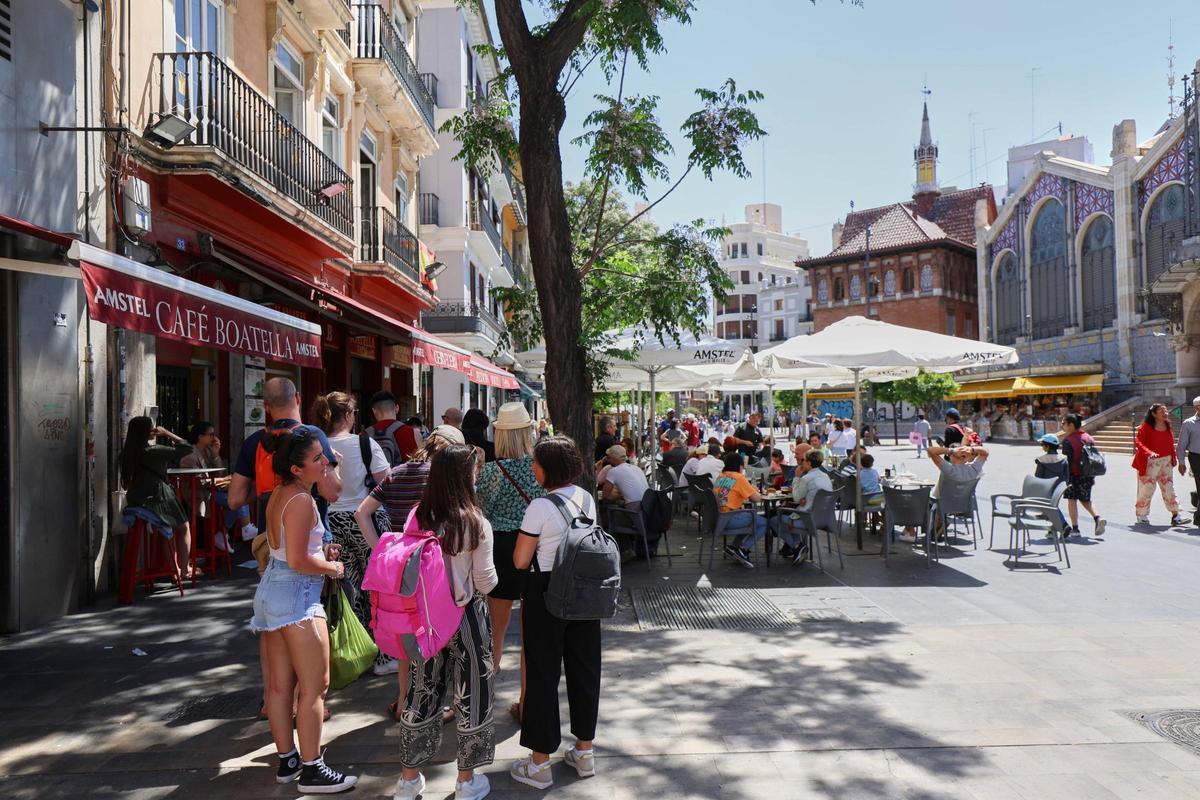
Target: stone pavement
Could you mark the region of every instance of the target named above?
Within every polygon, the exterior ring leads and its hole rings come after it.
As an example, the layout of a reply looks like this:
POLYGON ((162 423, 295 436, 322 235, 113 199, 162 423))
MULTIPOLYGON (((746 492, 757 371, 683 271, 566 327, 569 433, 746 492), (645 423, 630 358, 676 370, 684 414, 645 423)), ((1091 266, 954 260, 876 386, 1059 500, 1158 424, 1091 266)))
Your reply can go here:
MULTIPOLYGON (((1028 566, 1010 570, 1002 553, 961 542, 929 570, 919 555, 900 549, 885 569, 875 539, 861 555, 845 533, 846 568, 824 574, 779 563, 750 572, 718 557, 711 571, 697 562, 695 530, 677 521, 674 565, 635 563, 625 575, 630 590, 700 587, 758 590, 793 624, 760 630, 665 630, 641 624, 628 598, 607 630, 597 778, 582 780, 557 765, 552 798, 974 798, 978 800, 1064 798, 1200 798, 1200 756, 1160 737, 1135 719, 1139 713, 1199 708, 1200 535, 1193 529, 1168 530, 1161 505, 1153 511, 1154 526, 1131 529, 1134 480, 1128 465, 1114 461, 1095 491, 1110 531, 1098 542, 1085 521, 1083 540, 1071 545, 1072 569, 1055 563, 1049 543, 1034 542, 1028 566)), ((247 571, 236 579, 205 583, 182 599, 164 591, 126 608, 101 607, 0 643, 0 792, 3 798, 256 798, 296 796, 296 788, 275 786, 267 723, 254 720, 259 684, 255 640, 244 630, 254 581, 247 571)), ((369 676, 331 697, 330 760, 363 776, 352 796, 389 797, 398 773, 396 728, 383 717, 395 679, 369 676)), ((996 446, 979 494, 1017 490, 1037 451, 1033 447, 996 446)), ((498 712, 497 761, 488 771, 497 798, 535 797, 506 776, 508 762, 522 753, 512 720, 498 712)), ((427 771, 429 799, 453 796, 453 735, 449 727, 439 763, 427 771)), ((497 693, 501 710, 515 697, 516 636, 511 634, 497 693)), ((877 448, 879 467, 899 463, 910 451, 877 448)), ((913 471, 933 471, 927 460, 911 461, 913 471)))

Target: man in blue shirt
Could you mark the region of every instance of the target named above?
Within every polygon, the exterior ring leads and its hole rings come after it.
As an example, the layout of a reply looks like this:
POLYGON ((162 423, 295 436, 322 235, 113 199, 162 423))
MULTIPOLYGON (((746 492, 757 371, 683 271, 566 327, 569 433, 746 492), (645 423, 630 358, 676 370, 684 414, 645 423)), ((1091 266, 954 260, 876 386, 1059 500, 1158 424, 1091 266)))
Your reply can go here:
MULTIPOLYGON (((300 397, 294 383, 286 378, 274 377, 264 383, 264 404, 271 422, 270 431, 289 430, 302 426, 300 419, 300 397)), ((261 429, 245 439, 236 459, 228 491, 229 508, 239 508, 259 493, 255 484, 255 468, 257 449, 266 431, 261 429)), ((329 503, 337 499, 342 487, 336 456, 324 432, 315 426, 302 425, 314 433, 320 443, 330 467, 325 477, 315 485, 314 492, 322 522, 328 531, 326 513, 329 503)), ((265 503, 260 502, 256 522, 262 532, 266 530, 265 514, 265 503)))

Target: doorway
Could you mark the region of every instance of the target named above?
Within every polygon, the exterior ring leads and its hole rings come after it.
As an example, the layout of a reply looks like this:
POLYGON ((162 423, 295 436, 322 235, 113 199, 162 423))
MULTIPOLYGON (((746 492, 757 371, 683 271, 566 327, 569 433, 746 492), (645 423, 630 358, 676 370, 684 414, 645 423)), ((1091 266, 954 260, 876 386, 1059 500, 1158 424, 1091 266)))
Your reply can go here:
POLYGON ((191 414, 192 397, 191 388, 191 369, 182 367, 159 366, 156 371, 156 404, 158 408, 158 416, 155 423, 180 436, 185 436, 192 421, 191 414))

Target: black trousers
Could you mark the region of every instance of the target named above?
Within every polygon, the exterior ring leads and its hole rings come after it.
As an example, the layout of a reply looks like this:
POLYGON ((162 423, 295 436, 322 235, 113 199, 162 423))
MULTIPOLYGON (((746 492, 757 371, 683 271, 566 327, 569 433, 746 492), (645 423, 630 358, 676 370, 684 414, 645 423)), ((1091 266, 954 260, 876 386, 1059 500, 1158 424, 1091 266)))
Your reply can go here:
POLYGON ((1194 520, 1200 525, 1200 501, 1200 483, 1200 453, 1189 452, 1187 454, 1188 465, 1192 473, 1196 486, 1196 491, 1193 495, 1195 511, 1194 520))
POLYGON ((522 635, 526 673, 526 685, 520 744, 534 752, 554 754, 561 743, 558 685, 565 667, 571 732, 578 740, 589 741, 595 738, 600 691, 601 655, 601 625, 599 620, 568 621, 552 616, 546 609, 544 594, 549 582, 550 573, 532 572, 528 575, 522 607, 522 635))

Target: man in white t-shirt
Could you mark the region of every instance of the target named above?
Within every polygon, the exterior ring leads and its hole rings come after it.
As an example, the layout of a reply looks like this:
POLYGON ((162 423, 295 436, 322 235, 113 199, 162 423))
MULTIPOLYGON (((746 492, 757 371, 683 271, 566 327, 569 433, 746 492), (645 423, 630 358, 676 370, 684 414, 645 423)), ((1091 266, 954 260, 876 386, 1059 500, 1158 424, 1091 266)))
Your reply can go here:
POLYGON ((708 475, 714 482, 723 469, 723 464, 720 458, 721 449, 719 445, 710 445, 703 449, 704 455, 700 458, 689 459, 685 464, 682 471, 682 476, 695 475, 708 475))
POLYGON ((626 508, 640 511, 642 497, 649 487, 645 474, 635 465, 628 463, 625 448, 620 445, 615 445, 606 450, 606 459, 611 466, 601 485, 602 499, 612 502, 623 502, 626 508))

